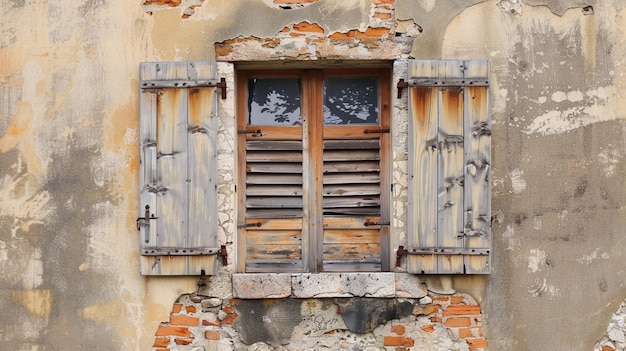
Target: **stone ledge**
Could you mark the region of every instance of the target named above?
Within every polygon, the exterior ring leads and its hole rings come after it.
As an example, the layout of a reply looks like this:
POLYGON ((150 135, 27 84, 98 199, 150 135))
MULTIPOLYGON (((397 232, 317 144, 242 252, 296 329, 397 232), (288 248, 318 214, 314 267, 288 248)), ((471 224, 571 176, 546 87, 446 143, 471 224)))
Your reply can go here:
POLYGON ((386 298, 400 297, 405 298, 421 298, 427 295, 427 287, 417 276, 404 273, 380 272, 369 272, 367 273, 275 273, 233 274, 233 297, 243 299, 284 298, 288 297, 299 298, 338 298, 355 297, 386 298))

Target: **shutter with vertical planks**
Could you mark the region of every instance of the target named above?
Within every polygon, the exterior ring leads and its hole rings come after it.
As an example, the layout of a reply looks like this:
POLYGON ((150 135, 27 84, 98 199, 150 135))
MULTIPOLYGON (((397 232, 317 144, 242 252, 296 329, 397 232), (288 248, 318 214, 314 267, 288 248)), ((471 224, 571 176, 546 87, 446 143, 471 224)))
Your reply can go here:
POLYGON ((140 67, 140 217, 138 224, 141 239, 140 270, 142 275, 189 275, 214 274, 217 266, 215 256, 217 252, 216 135, 216 68, 213 62, 169 62, 165 63, 142 63, 140 67))
POLYGON ((489 110, 489 62, 485 60, 412 60, 409 64, 409 107, 410 111, 409 182, 409 229, 408 270, 412 273, 435 274, 490 274, 491 233, 490 228, 490 149, 491 129, 489 110))

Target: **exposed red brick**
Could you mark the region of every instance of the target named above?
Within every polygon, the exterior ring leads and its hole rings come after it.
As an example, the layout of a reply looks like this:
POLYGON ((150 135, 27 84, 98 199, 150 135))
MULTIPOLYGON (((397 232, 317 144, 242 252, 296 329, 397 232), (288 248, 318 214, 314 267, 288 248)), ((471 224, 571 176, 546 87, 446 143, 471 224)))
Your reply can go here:
POLYGON ((168 338, 161 338, 157 337, 154 342, 153 347, 166 347, 169 345, 170 339, 168 338))
POLYGON ((146 0, 145 2, 144 0, 144 5, 169 5, 170 7, 174 7, 180 5, 181 1, 182 0, 146 0))
POLYGON ((365 32, 356 32, 356 37, 358 38, 373 37, 380 37, 384 35, 388 35, 389 33, 389 29, 387 28, 376 28, 368 27, 365 32))
POLYGON ((392 17, 391 13, 375 13, 373 17, 381 19, 390 19, 392 17))
POLYGON ((446 302, 449 301, 449 297, 441 296, 437 297, 434 297, 433 300, 434 301, 446 302))
POLYGON ((192 343, 193 341, 193 339, 184 338, 177 338, 174 340, 177 345, 188 345, 192 343))
POLYGON ((434 325, 425 325, 427 326, 422 326, 420 329, 424 331, 429 333, 433 333, 434 331, 434 325))
POLYGON ((158 349, 154 350, 156 351, 170 351, 170 349, 168 348, 160 348, 158 349))
POLYGON ((458 330, 459 336, 459 337, 464 338, 472 337, 473 336, 472 332, 470 328, 461 328, 458 330))
POLYGON ((188 316, 182 315, 171 315, 170 318, 170 324, 175 325, 197 326, 200 324, 199 318, 197 317, 188 316))
POLYGON ((480 313, 480 306, 478 305, 453 305, 446 308, 443 312, 443 316, 466 315, 479 315, 480 313))
POLYGON ((181 310, 183 306, 182 304, 174 304, 172 309, 172 313, 179 313, 181 310))
POLYGON ((207 330, 204 335, 206 340, 219 340, 221 337, 220 332, 216 330, 207 330))
POLYGON ((410 348, 414 346, 414 339, 410 338, 404 338, 403 346, 410 348))
POLYGON ((464 297, 462 296, 453 296, 450 300, 451 303, 454 304, 459 304, 463 302, 464 297))
POLYGON ((469 318, 461 317, 463 318, 450 318, 445 321, 444 325, 447 327, 468 327, 472 324, 469 318))
POLYGON ((235 313, 230 313, 232 314, 228 314, 222 321, 223 324, 225 324, 229 325, 233 323, 233 321, 239 316, 235 313))
POLYGON ((440 323, 442 322, 442 318, 438 317, 431 317, 430 320, 431 322, 436 323, 440 323))
POLYGON ((222 306, 222 311, 228 314, 234 313, 234 311, 235 311, 233 306, 231 305, 227 305, 223 307, 222 306))
POLYGON ((185 327, 177 327, 164 325, 160 325, 157 330, 155 334, 157 336, 176 336, 187 337, 191 336, 192 333, 185 327))
POLYGON ((396 325, 391 327, 391 332, 398 335, 402 335, 405 334, 405 327, 401 325, 396 325))
POLYGON ((194 306, 186 306, 186 312, 189 313, 196 313, 196 307, 194 306))
POLYGON ((488 342, 485 339, 481 338, 475 338, 471 339, 466 339, 467 342, 470 347, 477 348, 484 348, 488 346, 488 342))
POLYGON ((404 344, 404 337, 400 336, 385 336, 384 339, 384 346, 403 346, 404 344))
POLYGON ((609 346, 606 345, 602 347, 601 351, 615 351, 615 349, 609 346))
POLYGON ((221 322, 219 320, 211 321, 206 320, 202 320, 202 325, 205 326, 214 326, 218 327, 221 326, 221 322))
POLYGON ((301 22, 293 25, 293 29, 299 31, 303 32, 307 32, 324 33, 324 29, 316 23, 301 22))

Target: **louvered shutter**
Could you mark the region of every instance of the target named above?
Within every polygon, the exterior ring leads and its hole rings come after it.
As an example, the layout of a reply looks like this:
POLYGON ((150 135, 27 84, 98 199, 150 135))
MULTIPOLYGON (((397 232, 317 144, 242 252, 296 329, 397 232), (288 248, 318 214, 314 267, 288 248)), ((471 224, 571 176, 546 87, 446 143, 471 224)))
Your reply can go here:
POLYGON ((409 65, 409 108, 410 112, 409 141, 409 198, 408 271, 412 273, 435 274, 490 274, 491 233, 490 226, 490 215, 491 127, 489 111, 489 62, 485 60, 410 60, 409 65))
POLYGON ((189 275, 214 274, 217 265, 215 255, 218 251, 217 244, 217 221, 216 122, 217 116, 216 67, 214 62, 169 62, 165 63, 141 63, 140 69, 140 197, 138 227, 140 231, 140 267, 142 275, 189 275))

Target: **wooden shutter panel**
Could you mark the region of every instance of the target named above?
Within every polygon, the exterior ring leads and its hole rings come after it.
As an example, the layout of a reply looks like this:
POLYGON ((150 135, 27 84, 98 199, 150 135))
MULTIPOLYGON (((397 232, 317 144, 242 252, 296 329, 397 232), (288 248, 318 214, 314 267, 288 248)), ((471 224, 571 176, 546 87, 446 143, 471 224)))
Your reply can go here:
POLYGON ((216 113, 217 109, 216 90, 216 68, 214 62, 169 62, 165 63, 141 63, 140 68, 140 213, 138 221, 140 232, 140 269, 142 275, 189 275, 214 274, 216 269, 217 231, 216 113))
POLYGON ((491 231, 490 226, 490 152, 491 127, 489 111, 489 62, 485 60, 412 60, 409 64, 409 108, 410 112, 409 131, 409 198, 408 271, 412 273, 435 274, 490 274, 491 231))

